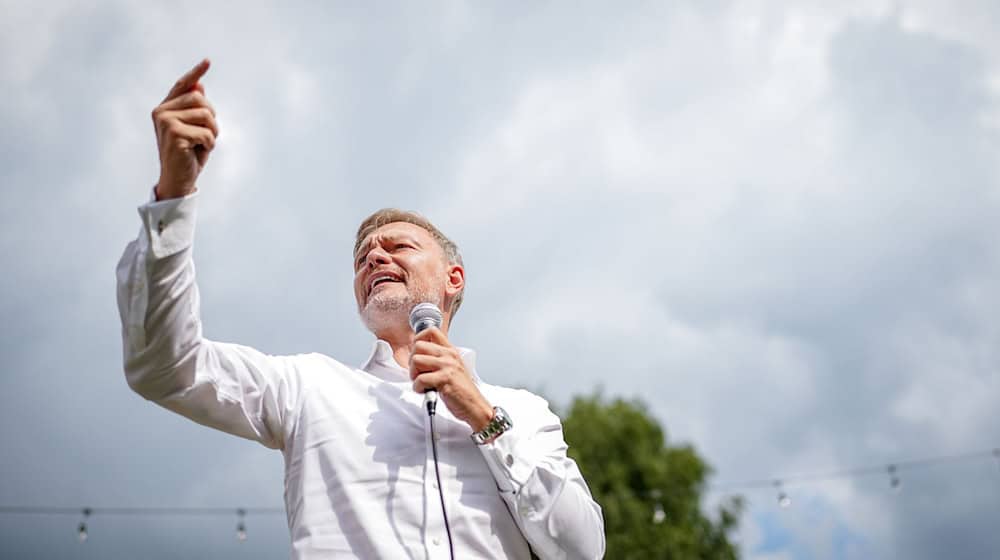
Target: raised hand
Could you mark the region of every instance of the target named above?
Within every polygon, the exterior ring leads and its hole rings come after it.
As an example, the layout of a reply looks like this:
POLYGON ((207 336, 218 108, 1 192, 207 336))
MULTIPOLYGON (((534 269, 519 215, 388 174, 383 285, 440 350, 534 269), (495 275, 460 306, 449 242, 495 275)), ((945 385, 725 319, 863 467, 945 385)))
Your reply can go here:
POLYGON ((159 200, 184 196, 195 191, 197 178, 206 165, 209 155, 215 146, 219 131, 215 118, 215 110, 205 97, 204 87, 199 81, 209 68, 209 59, 203 59, 195 67, 179 78, 165 98, 152 112, 160 159, 160 174, 155 196, 159 200))

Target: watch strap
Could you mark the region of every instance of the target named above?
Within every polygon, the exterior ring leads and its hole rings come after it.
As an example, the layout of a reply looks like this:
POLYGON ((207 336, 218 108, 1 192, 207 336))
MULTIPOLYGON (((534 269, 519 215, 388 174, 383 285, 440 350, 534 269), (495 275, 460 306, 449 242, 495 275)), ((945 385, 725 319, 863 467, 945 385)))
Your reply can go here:
POLYGON ((509 416, 501 407, 494 407, 494 414, 492 419, 483 430, 471 434, 471 439, 478 445, 482 445, 491 441, 503 433, 512 428, 513 424, 509 416))

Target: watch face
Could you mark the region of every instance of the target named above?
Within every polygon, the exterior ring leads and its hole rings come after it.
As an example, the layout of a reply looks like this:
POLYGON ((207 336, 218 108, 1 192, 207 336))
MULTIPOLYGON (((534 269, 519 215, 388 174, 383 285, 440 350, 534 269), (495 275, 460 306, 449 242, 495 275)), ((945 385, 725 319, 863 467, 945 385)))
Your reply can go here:
POLYGON ((497 407, 496 408, 495 420, 502 430, 506 430, 512 427, 512 422, 504 409, 497 407))

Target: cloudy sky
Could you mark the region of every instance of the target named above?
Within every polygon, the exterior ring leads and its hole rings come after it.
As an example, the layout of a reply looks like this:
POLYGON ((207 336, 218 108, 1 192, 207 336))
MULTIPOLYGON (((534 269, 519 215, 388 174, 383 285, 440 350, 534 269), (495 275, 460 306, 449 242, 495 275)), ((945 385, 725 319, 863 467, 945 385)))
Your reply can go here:
MULTIPOLYGON (((648 3, 359 3, 47 2, 0 1, 0 186, 0 314, 0 506, 282 506, 281 454, 198 426, 142 400, 125 385, 114 291, 114 263, 140 226, 136 212, 159 173, 150 113, 179 75, 205 55, 214 63, 203 83, 220 116, 221 141, 199 183, 202 193, 196 253, 207 336, 276 353, 322 351, 350 364, 363 361, 371 342, 356 316, 351 288, 352 233, 363 216, 384 205, 416 209, 434 219, 463 248, 470 286, 451 339, 479 350, 481 374, 492 382, 540 389, 557 405, 603 385, 606 395, 642 396, 676 442, 691 442, 716 469, 712 484, 872 465, 1000 447, 1000 249, 996 233, 1000 213, 1000 6, 984 1, 687 1, 648 3)), ((787 486, 794 505, 780 510, 770 489, 743 492, 749 503, 738 537, 746 557, 757 559, 978 558, 1000 557, 1000 465, 989 459, 903 472, 903 491, 893 494, 884 476, 787 486)), ((76 516, 0 516, 0 558, 281 558, 289 548, 283 514, 249 516, 247 544, 235 541, 236 517, 93 517, 87 544, 75 542, 76 516)))

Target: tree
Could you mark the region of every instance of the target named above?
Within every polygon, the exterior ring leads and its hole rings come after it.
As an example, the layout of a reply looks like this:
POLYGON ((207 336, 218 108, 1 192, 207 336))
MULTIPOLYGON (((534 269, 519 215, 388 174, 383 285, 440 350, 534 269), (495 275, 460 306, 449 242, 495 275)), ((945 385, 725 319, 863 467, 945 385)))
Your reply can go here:
POLYGON ((714 519, 707 516, 701 509, 701 498, 710 469, 690 445, 668 446, 664 432, 641 401, 616 399, 608 402, 599 394, 575 398, 563 421, 570 456, 576 460, 596 500, 603 508, 607 539, 607 559, 736 559, 739 551, 729 539, 729 534, 737 528, 743 504, 741 497, 731 498, 719 506, 714 519))

